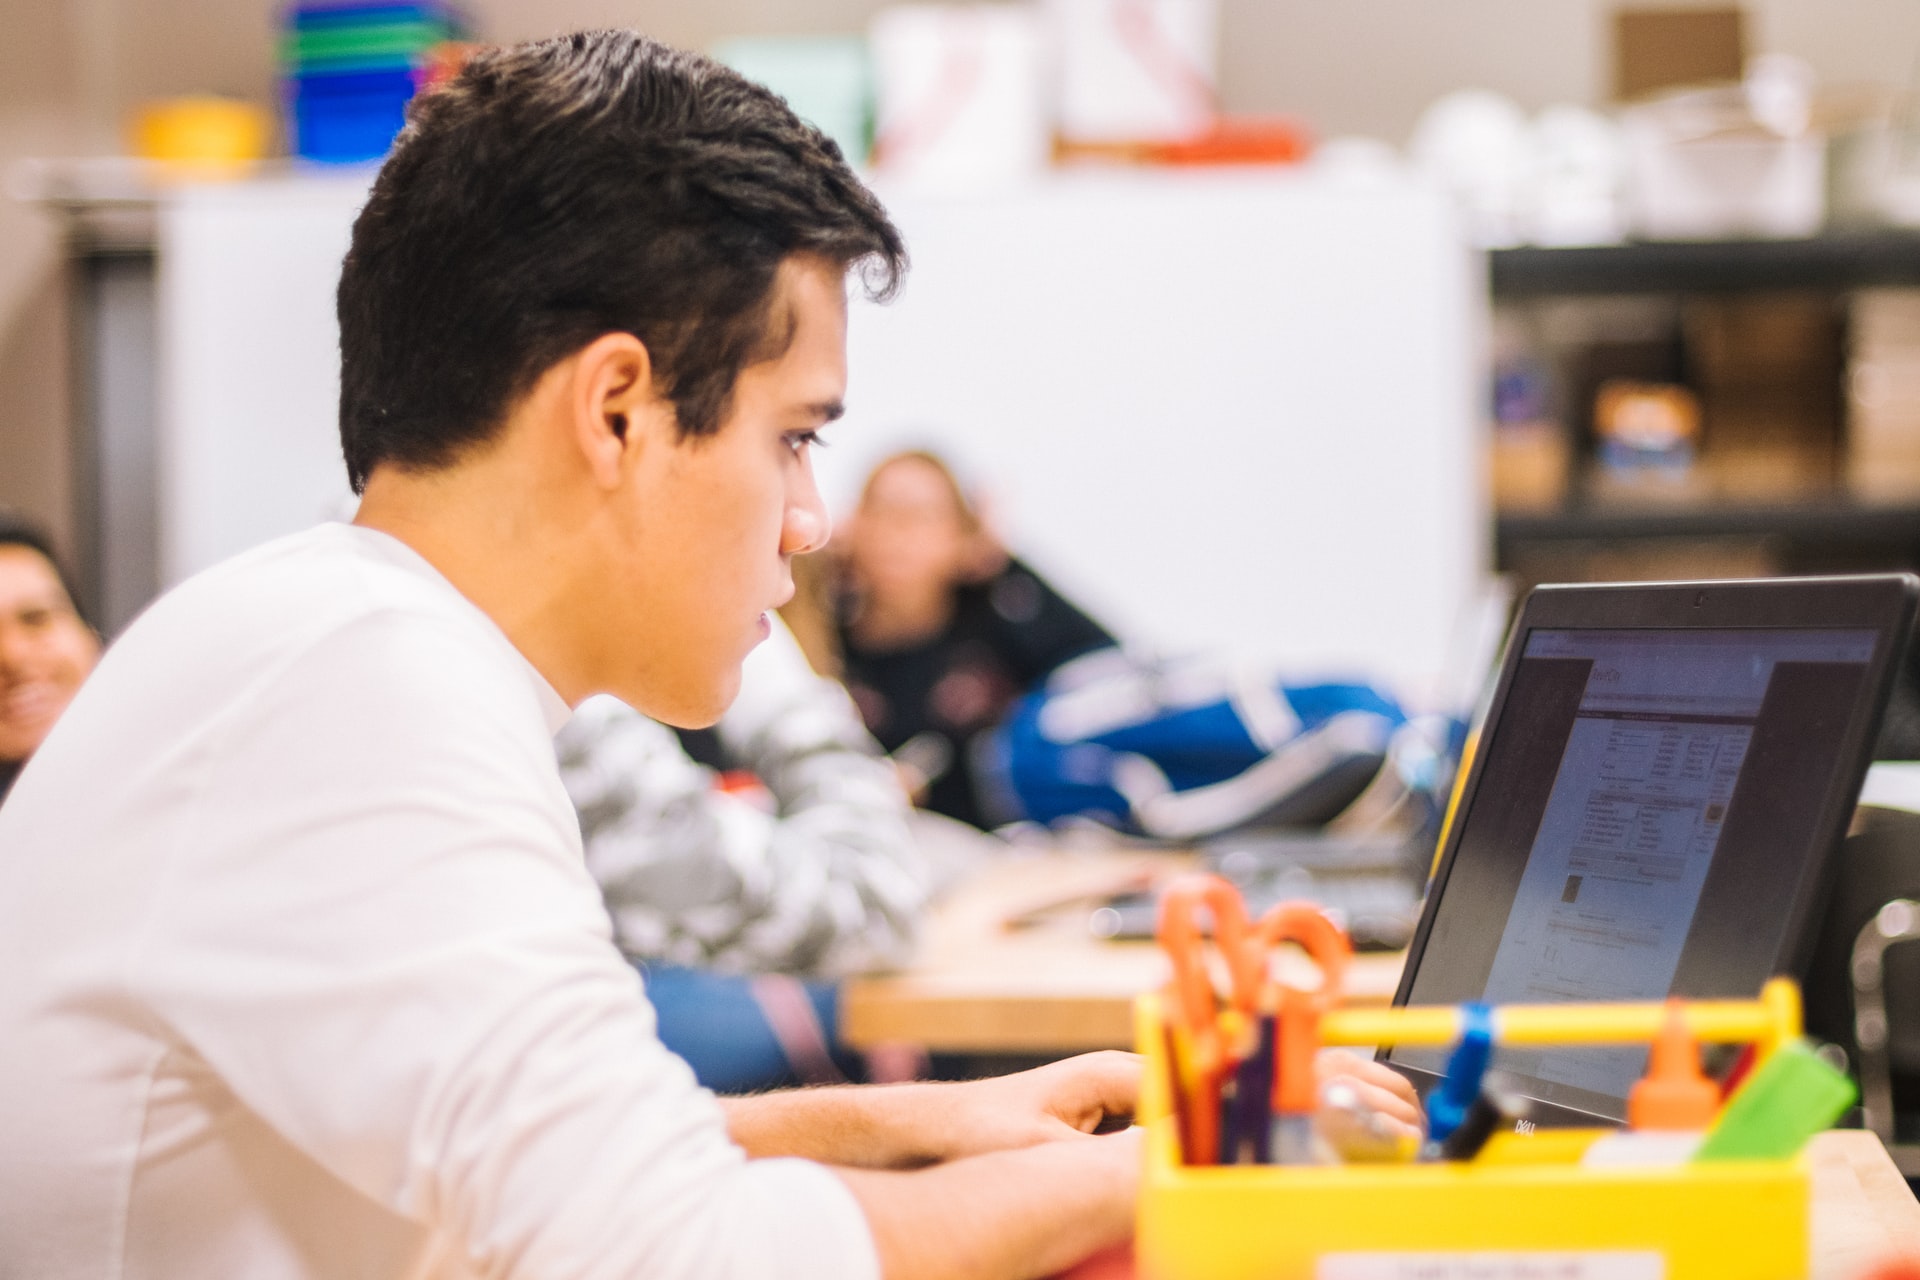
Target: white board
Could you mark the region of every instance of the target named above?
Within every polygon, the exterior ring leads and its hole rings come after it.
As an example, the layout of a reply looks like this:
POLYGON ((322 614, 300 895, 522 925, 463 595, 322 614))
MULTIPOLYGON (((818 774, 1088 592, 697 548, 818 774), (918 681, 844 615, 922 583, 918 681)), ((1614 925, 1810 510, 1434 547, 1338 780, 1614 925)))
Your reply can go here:
POLYGON ((1483 590, 1492 554, 1480 406, 1486 302, 1484 260, 1464 247, 1445 202, 1409 179, 1379 177, 1357 185, 1304 172, 1074 175, 999 195, 947 200, 880 189, 907 237, 914 264, 901 296, 886 308, 855 304, 850 321, 850 410, 818 461, 831 506, 847 510, 873 461, 893 450, 927 443, 956 460, 967 480, 987 493, 1015 548, 1127 639, 1160 651, 1228 653, 1306 673, 1360 673, 1388 679, 1419 701, 1446 671, 1455 631, 1483 590))
MULTIPOLYGON (((899 446, 932 444, 989 494, 1014 547, 1126 638, 1160 651, 1208 651, 1279 663, 1296 672, 1372 674, 1420 699, 1448 664, 1450 635, 1482 588, 1491 553, 1479 405, 1486 298, 1483 262, 1462 244, 1444 202, 1410 180, 1380 178, 1355 186, 1311 173, 1071 175, 992 195, 938 198, 880 189, 908 237, 915 265, 896 303, 852 308, 849 413, 818 462, 831 503, 844 511, 873 461, 899 446)), ((161 570, 167 585, 254 544, 351 510, 337 439, 337 334, 332 303, 341 259, 370 175, 364 172, 183 189, 161 211, 161 570)))

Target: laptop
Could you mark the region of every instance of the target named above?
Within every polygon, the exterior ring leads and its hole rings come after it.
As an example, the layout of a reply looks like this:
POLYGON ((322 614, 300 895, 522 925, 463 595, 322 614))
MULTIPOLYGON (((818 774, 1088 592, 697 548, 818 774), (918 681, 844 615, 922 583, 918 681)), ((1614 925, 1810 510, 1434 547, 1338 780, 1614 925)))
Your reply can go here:
MULTIPOLYGON (((1395 1004, 1516 1003, 1709 997, 1753 998, 1770 975, 1798 973, 1813 942, 1834 856, 1855 805, 1899 658, 1907 646, 1920 584, 1911 574, 1751 581, 1539 587, 1524 600, 1411 944, 1395 1004)), ((1532 1102, 1532 1123, 1621 1122, 1627 1093, 1646 1067, 1645 1046, 1497 1050, 1495 1063, 1532 1102)), ((1425 1089, 1443 1075, 1446 1050, 1384 1047, 1379 1055, 1425 1089)))

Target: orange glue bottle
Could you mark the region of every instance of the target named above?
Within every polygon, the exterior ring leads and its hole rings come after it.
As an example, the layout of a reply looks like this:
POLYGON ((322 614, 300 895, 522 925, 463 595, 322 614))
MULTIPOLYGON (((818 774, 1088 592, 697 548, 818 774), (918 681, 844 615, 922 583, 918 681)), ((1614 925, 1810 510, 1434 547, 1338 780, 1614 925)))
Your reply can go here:
POLYGON ((1665 1020, 1651 1047, 1647 1072, 1633 1087, 1627 1099, 1627 1131, 1602 1138, 1589 1147, 1582 1162, 1589 1165, 1666 1165, 1686 1163, 1700 1144, 1721 1104, 1721 1090, 1701 1069, 1697 1042, 1687 1029, 1683 1003, 1669 999, 1665 1020))

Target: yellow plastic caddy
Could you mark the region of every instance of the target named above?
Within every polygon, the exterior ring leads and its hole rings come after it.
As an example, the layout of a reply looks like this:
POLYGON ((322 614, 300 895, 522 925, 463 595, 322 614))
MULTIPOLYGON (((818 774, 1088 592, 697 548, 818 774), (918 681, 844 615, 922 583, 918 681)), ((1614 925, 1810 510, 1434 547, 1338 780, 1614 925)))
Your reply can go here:
MULTIPOLYGON (((1728 1280, 1802 1280, 1808 1274, 1810 1177, 1806 1160, 1698 1163, 1665 1168, 1583 1167, 1579 1158, 1603 1130, 1544 1129, 1528 1135, 1500 1134, 1472 1162, 1327 1166, 1182 1166, 1161 997, 1155 992, 1136 1002, 1136 1038, 1147 1065, 1138 1116, 1149 1132, 1135 1246, 1141 1280, 1728 1280)), ((1509 1007, 1495 1010, 1497 1043, 1541 1045, 1652 1041, 1668 1011, 1663 1003, 1509 1007)), ((1685 1007, 1690 1032, 1700 1041, 1754 1043, 1762 1055, 1801 1032, 1798 993, 1790 982, 1776 980, 1757 1001, 1692 1002, 1685 1007)), ((1320 1023, 1327 1044, 1447 1045, 1460 1034, 1460 1010, 1434 1007, 1331 1011, 1320 1023)))

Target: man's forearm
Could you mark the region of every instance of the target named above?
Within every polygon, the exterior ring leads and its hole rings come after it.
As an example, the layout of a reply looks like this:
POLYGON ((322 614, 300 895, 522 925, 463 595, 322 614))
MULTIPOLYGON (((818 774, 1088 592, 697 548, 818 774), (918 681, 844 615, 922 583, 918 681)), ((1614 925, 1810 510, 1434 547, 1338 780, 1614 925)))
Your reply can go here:
POLYGON ((723 1100, 733 1141, 755 1156, 797 1156, 831 1164, 867 1168, 908 1168, 973 1155, 1068 1139, 1081 1140, 1110 1116, 1131 1114, 1139 1086, 1140 1061, 1135 1055, 1110 1051, 1083 1055, 1012 1075, 969 1082, 821 1088, 723 1100))
POLYGON ((850 1168, 837 1171, 859 1201, 873 1235, 885 1280, 1020 1280, 1056 1274, 1101 1249, 1120 1243, 1132 1234, 1141 1152, 1138 1131, 985 1154, 909 1173, 850 1168))
POLYGON ((1096 1138, 1091 1133, 1104 1118, 1131 1112, 1137 1097, 1141 1063, 1135 1055, 1111 1052, 1086 1055, 1009 1076, 960 1084, 923 1084, 812 1089, 723 1101, 732 1138, 754 1156, 801 1156, 833 1165, 863 1208, 887 1280, 938 1280, 948 1276, 1008 1280, 1053 1274, 1130 1233, 1142 1152, 1138 1130, 1096 1138))
POLYGON ((732 1139, 753 1157, 795 1156, 834 1165, 872 1169, 913 1168, 941 1160, 948 1152, 936 1144, 947 1132, 940 1113, 948 1109, 947 1088, 936 1085, 901 1084, 827 1087, 792 1090, 763 1095, 721 1099, 732 1139))

